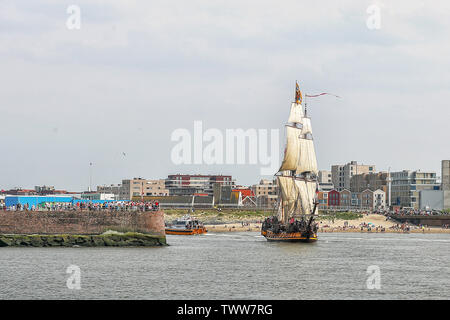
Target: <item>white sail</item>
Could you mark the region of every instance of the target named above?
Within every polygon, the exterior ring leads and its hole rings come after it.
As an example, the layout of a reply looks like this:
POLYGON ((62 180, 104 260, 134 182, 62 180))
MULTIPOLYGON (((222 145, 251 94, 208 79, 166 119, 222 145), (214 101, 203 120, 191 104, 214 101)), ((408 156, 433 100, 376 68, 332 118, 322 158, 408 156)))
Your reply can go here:
POLYGON ((300 214, 311 214, 314 209, 314 203, 316 188, 316 182, 314 181, 296 180, 295 182, 298 194, 297 207, 300 214))
POLYGON ((306 172, 310 172, 316 174, 318 173, 317 163, 313 140, 300 138, 299 140, 300 148, 300 153, 299 160, 297 166, 296 174, 300 174, 306 172))
POLYGON ((312 130, 311 119, 306 117, 304 117, 302 121, 302 134, 307 135, 305 134, 309 134, 308 133, 312 135, 312 130))
POLYGON ((280 202, 278 203, 277 212, 277 217, 279 221, 284 221, 285 219, 284 220, 283 204, 284 203, 280 202))
POLYGON ((301 129, 289 126, 287 126, 287 141, 283 161, 279 171, 289 170, 293 170, 293 171, 297 170, 297 167, 299 160, 300 141, 299 137, 301 133, 301 129))
POLYGON ((307 181, 306 184, 308 192, 309 202, 308 202, 310 205, 310 214, 314 214, 314 204, 316 200, 317 181, 307 181))
POLYGON ((302 120, 304 116, 303 111, 302 105, 294 102, 292 102, 290 113, 288 121, 290 123, 302 123, 302 120))
POLYGON ((316 194, 317 182, 315 176, 318 172, 316 156, 312 136, 311 118, 305 117, 301 103, 301 95, 297 85, 296 94, 296 102, 292 102, 288 122, 292 125, 287 125, 286 133, 287 139, 284 157, 280 168, 277 177, 280 205, 278 213, 278 218, 285 223, 289 218, 304 214, 313 214, 316 194), (300 129, 291 123, 302 125, 300 129))
POLYGON ((278 176, 277 178, 279 191, 281 196, 282 202, 282 206, 284 213, 285 217, 289 216, 292 211, 294 210, 298 195, 297 187, 296 189, 295 185, 295 181, 292 177, 278 176))

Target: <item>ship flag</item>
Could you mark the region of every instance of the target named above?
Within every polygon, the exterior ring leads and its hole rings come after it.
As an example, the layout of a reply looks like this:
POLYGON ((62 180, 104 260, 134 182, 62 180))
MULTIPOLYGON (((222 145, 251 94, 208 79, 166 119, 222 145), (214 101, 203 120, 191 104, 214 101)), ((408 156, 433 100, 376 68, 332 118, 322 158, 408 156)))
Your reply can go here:
POLYGON ((302 102, 302 94, 299 87, 298 83, 296 81, 296 88, 295 101, 297 104, 301 104, 302 102))
POLYGON ((330 93, 324 92, 319 94, 313 95, 305 94, 306 97, 318 97, 324 95, 331 95, 338 98, 342 98, 340 96, 330 93))

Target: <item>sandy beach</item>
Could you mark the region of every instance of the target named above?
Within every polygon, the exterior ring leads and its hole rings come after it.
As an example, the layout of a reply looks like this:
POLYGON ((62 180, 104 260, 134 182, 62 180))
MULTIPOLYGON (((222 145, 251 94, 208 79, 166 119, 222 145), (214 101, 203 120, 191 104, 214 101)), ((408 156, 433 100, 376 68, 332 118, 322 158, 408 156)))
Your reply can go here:
MULTIPOLYGON (((262 221, 271 213, 248 211, 234 211, 232 210, 220 212, 216 210, 198 210, 190 215, 202 221, 209 232, 260 232, 262 221)), ((377 214, 363 214, 360 218, 341 219, 319 216, 316 221, 319 225, 319 233, 324 232, 347 232, 394 233, 404 233, 405 231, 401 229, 401 225, 397 221, 387 220, 385 216, 377 214)), ((450 229, 445 229, 438 227, 426 227, 423 229, 413 225, 409 225, 409 233, 450 233, 450 229)), ((181 217, 188 212, 184 210, 170 210, 165 210, 165 220, 169 223, 176 219, 181 217)))
MULTIPOLYGON (((374 214, 368 214, 370 215, 365 215, 361 218, 352 220, 338 220, 332 221, 330 220, 318 221, 319 227, 319 232, 354 232, 359 233, 363 232, 376 233, 405 233, 405 231, 395 227, 400 226, 396 221, 386 220, 385 216, 374 214), (370 227, 365 227, 361 230, 361 225, 365 225, 368 226, 370 223, 370 227)), ((250 223, 246 222, 242 223, 231 223, 219 224, 204 224, 209 232, 259 232, 261 229, 261 223, 250 223)), ((450 229, 445 229, 437 227, 431 227, 419 228, 418 226, 410 225, 409 233, 450 233, 450 229)))

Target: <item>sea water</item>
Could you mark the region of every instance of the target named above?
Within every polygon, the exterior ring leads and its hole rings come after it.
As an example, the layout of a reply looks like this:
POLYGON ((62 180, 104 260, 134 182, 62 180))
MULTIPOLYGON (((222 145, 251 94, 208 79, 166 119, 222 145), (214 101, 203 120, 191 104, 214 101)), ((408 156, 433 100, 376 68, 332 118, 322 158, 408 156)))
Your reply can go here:
POLYGON ((415 234, 319 233, 319 240, 315 243, 284 243, 270 242, 255 232, 240 233, 221 233, 192 236, 166 236, 169 246, 144 248, 16 248, 10 247, 0 248, 0 299, 381 299, 450 299, 450 234, 415 234), (79 287, 68 285, 78 267, 79 287))

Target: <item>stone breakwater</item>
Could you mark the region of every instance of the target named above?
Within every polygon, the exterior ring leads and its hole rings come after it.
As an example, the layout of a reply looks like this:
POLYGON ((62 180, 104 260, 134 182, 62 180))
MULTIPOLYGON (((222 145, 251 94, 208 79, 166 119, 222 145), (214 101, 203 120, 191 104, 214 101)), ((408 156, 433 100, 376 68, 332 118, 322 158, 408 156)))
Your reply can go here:
POLYGON ((12 246, 25 247, 74 247, 78 246, 83 247, 97 247, 101 246, 124 247, 138 247, 159 246, 166 245, 166 241, 165 237, 145 234, 135 233, 122 233, 95 235, 10 235, 0 235, 0 247, 12 246))
POLYGON ((0 234, 17 234, 28 235, 32 234, 47 235, 98 235, 110 230, 121 232, 133 232, 165 237, 164 213, 161 211, 116 211, 105 210, 95 211, 80 211, 0 211, 0 234))

